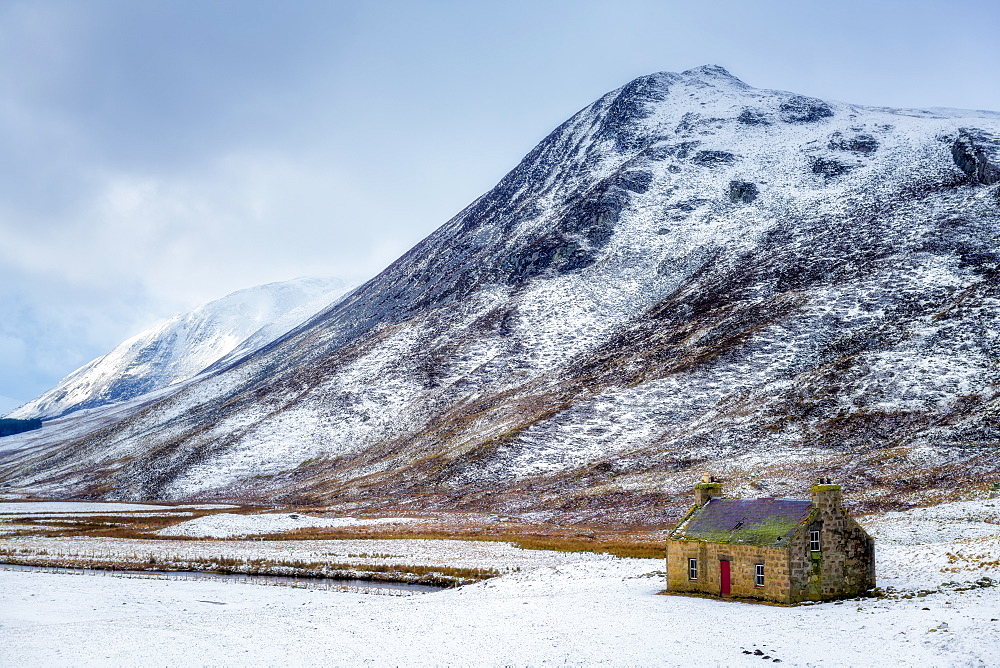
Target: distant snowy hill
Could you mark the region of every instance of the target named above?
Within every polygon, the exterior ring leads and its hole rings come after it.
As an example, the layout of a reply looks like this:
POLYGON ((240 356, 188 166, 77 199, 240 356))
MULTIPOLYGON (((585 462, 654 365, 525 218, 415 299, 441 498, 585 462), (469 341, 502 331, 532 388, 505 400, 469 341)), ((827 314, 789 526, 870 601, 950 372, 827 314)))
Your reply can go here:
POLYGON ((819 475, 842 481, 856 510, 886 508, 980 490, 1000 481, 1000 120, 996 113, 872 108, 751 87, 717 66, 640 77, 587 106, 552 132, 493 188, 367 283, 285 338, 121 418, 89 416, 90 423, 5 438, 0 445, 0 482, 45 493, 125 499, 218 498, 352 504, 396 512, 409 507, 535 512, 571 523, 605 516, 660 523, 687 504, 691 480, 706 469, 728 480, 734 494, 800 495, 819 475))
POLYGON ((330 305, 351 287, 340 279, 300 278, 241 290, 170 319, 130 338, 105 355, 89 363, 63 379, 56 387, 10 413, 13 418, 54 418, 79 410, 130 400, 160 389, 192 378, 214 364, 252 352, 304 322, 318 311, 330 305))

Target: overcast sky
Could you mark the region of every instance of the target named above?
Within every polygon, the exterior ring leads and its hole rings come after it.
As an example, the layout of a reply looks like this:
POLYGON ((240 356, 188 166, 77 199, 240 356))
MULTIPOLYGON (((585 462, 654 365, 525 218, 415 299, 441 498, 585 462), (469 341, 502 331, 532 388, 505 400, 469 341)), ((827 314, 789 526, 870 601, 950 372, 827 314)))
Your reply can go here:
POLYGON ((67 373, 159 320, 241 288, 306 275, 362 279, 373 275, 491 186, 554 127, 600 95, 642 74, 718 63, 749 84, 855 103, 912 107, 944 106, 1000 110, 1000 1, 742 1, 400 2, 191 1, 31 2, 0 1, 0 413, 46 390, 67 373))

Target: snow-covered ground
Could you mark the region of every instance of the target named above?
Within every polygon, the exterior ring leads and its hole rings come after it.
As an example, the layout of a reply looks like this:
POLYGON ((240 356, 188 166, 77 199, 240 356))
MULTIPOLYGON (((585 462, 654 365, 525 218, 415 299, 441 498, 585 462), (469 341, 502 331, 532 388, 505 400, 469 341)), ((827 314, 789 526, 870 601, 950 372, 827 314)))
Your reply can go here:
POLYGON ((185 559, 195 563, 226 559, 251 563, 259 561, 350 564, 359 566, 371 564, 380 565, 446 566, 469 569, 492 569, 504 572, 548 567, 557 568, 572 563, 612 560, 611 556, 588 553, 574 553, 521 549, 504 542, 414 539, 369 539, 278 541, 217 541, 134 540, 115 538, 64 537, 60 538, 12 537, 0 541, 0 549, 12 550, 17 554, 33 557, 32 562, 53 565, 70 564, 82 559, 125 565, 153 557, 161 564, 170 563, 186 566, 185 559))
POLYGON ((877 540, 896 545, 919 545, 954 541, 958 539, 973 539, 997 535, 1000 531, 1000 498, 993 499, 952 502, 904 511, 894 511, 866 517, 861 520, 868 532, 877 540))
POLYGON ((16 666, 87 665, 568 665, 648 665, 758 666, 778 659, 787 665, 886 665, 967 666, 997 665, 1000 649, 999 587, 892 601, 874 599, 789 608, 660 595, 662 579, 642 576, 663 567, 659 560, 589 559, 554 567, 536 568, 454 590, 402 598, 212 582, 170 581, 0 571, 0 664, 16 666))
POLYGON ((168 537, 184 536, 197 537, 224 538, 290 531, 297 529, 319 527, 340 527, 366 525, 411 523, 419 520, 412 518, 385 518, 363 519, 346 517, 336 518, 315 517, 293 513, 274 513, 251 515, 244 515, 228 513, 220 513, 187 521, 158 531, 157 535, 168 537))
MULTIPOLYGON (((974 574, 986 575, 1000 581, 1000 499, 987 499, 955 502, 897 512, 891 512, 860 518, 862 524, 877 541, 878 582, 881 587, 891 586, 914 590, 952 580, 967 580, 974 574)), ((1000 665, 1000 646, 998 649, 994 665, 1000 665)), ((999 605, 993 617, 1000 617, 999 605)))
POLYGON ((776 662, 804 666, 998 666, 1000 657, 1000 499, 980 499, 860 518, 877 538, 877 583, 900 593, 887 597, 792 607, 783 607, 664 595, 661 560, 621 559, 604 555, 523 550, 504 543, 447 540, 193 541, 15 537, 0 539, 0 546, 67 555, 164 554, 184 550, 191 558, 218 555, 240 558, 324 559, 340 562, 423 564, 500 570, 503 576, 457 589, 402 598, 213 581, 162 580, 54 573, 0 571, 0 665, 362 665, 666 665, 753 666, 776 662))
MULTIPOLYGON (((0 516, 11 515, 41 515, 54 514, 63 515, 110 514, 131 513, 137 511, 160 511, 165 512, 172 511, 179 506, 125 503, 89 502, 70 502, 49 501, 45 502, 8 502, 0 503, 0 516)), ((197 508, 205 506, 183 506, 183 508, 197 508)))

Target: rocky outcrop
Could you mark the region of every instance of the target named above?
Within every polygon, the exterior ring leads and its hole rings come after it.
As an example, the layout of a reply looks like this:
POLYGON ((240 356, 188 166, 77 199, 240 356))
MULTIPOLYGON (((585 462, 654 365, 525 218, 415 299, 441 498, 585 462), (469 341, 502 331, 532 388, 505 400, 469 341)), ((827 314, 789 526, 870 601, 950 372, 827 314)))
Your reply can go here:
POLYGON ((828 179, 834 178, 850 172, 853 167, 834 159, 821 157, 813 160, 811 167, 812 173, 820 175, 828 179))
POLYGON ((728 192, 729 200, 733 203, 741 203, 748 204, 753 202, 757 197, 759 193, 757 186, 751 182, 734 180, 730 182, 728 192))
POLYGON ((847 151, 865 155, 873 153, 878 149, 879 143, 875 137, 869 134, 858 134, 847 136, 840 132, 836 132, 829 138, 828 147, 833 150, 847 151))
POLYGON ((779 107, 781 119, 787 123, 813 123, 834 116, 833 108, 827 103, 818 99, 802 96, 794 96, 782 102, 779 107))
POLYGON ((645 193, 649 188, 652 182, 653 176, 651 172, 642 170, 634 170, 625 172, 616 180, 615 184, 626 190, 640 194, 645 193))
POLYGON ((982 185, 990 185, 1000 182, 1000 140, 993 135, 982 130, 964 128, 959 131, 958 136, 952 145, 951 152, 955 164, 975 183, 982 185))
POLYGON ((715 150, 700 151, 693 156, 691 160, 693 163, 701 166, 710 167, 733 164, 738 158, 731 152, 715 150))
POLYGON ((742 124, 754 126, 769 125, 770 123, 765 113, 761 111, 753 109, 744 109, 737 118, 737 121, 742 124))
MULTIPOLYGON (((580 242, 558 234, 548 234, 540 237, 503 261, 500 268, 507 274, 507 284, 517 285, 551 270, 556 273, 565 273, 583 269, 593 264, 596 258, 595 253, 580 242)), ((594 237, 605 239, 610 236, 610 228, 596 225, 589 230, 594 237)))

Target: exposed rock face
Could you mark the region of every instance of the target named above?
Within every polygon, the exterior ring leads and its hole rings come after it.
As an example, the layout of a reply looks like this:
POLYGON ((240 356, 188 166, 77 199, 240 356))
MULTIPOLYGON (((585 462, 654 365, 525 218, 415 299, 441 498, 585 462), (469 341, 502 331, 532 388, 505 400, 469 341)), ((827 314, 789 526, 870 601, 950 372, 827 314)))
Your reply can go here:
POLYGON ((998 478, 1000 424, 1000 281, 996 280, 1000 210, 996 197, 980 197, 996 163, 984 137, 1000 132, 1000 115, 914 113, 833 103, 750 87, 717 67, 644 76, 600 98, 554 130, 493 188, 366 284, 307 324, 258 351, 111 425, 85 433, 47 431, 5 438, 0 451, 0 480, 48 492, 124 498, 244 498, 326 503, 544 511, 569 522, 604 517, 659 522, 681 508, 691 470, 709 465, 740 494, 751 483, 778 497, 793 494, 800 481, 825 475, 845 484, 853 504, 875 506, 917 501, 952 485, 987 485, 998 478), (822 160, 852 167, 831 176, 825 166, 822 160))
POLYGON ((757 197, 759 193, 757 186, 753 183, 744 181, 735 180, 730 182, 729 187, 729 198, 731 202, 748 204, 753 202, 757 197))
POLYGON ((824 101, 803 96, 794 96, 783 101, 779 107, 782 120, 788 123, 814 123, 826 118, 832 117, 834 113, 830 105, 824 101))
POLYGON ((983 185, 990 185, 1000 182, 1000 139, 985 131, 963 128, 952 146, 952 155, 956 165, 976 183, 983 185))
POLYGON ((769 125, 770 123, 764 113, 758 110, 750 109, 744 109, 737 118, 738 122, 748 125, 769 125))
POLYGON ((847 173, 853 168, 849 165, 836 160, 827 158, 818 158, 813 161, 811 169, 814 174, 818 174, 828 178, 833 178, 847 173))
POLYGON ((699 151, 692 159, 693 163, 703 166, 711 167, 717 165, 729 165, 736 161, 736 156, 732 153, 725 151, 709 150, 711 151, 699 151))
POLYGON ((835 150, 848 151, 866 155, 875 152, 878 148, 879 144, 876 138, 869 134, 859 134, 851 136, 846 136, 839 132, 832 134, 828 147, 835 150))

